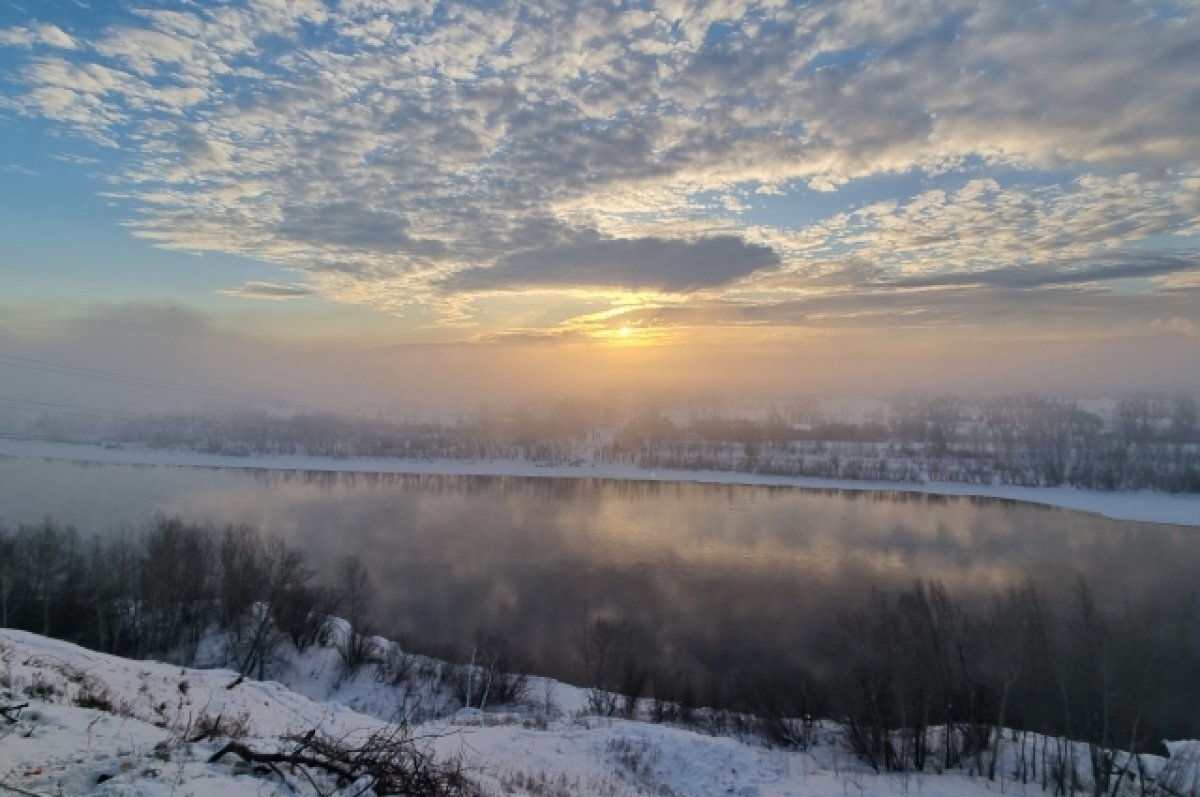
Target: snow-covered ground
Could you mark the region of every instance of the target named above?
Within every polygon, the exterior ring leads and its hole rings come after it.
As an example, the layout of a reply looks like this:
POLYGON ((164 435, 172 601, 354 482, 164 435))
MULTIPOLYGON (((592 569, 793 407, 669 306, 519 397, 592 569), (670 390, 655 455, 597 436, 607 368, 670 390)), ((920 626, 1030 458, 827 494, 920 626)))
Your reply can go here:
POLYGON ((1194 526, 1200 526, 1200 495, 1133 491, 1106 492, 1065 487, 1029 487, 932 482, 920 484, 775 476, 717 471, 649 470, 632 465, 599 463, 547 466, 520 460, 408 460, 377 458, 340 458, 270 455, 244 457, 131 446, 114 447, 86 444, 0 439, 0 456, 54 459, 102 463, 396 474, 510 476, 611 479, 802 487, 807 488, 901 492, 1007 499, 1093 513, 1116 519, 1194 526))
MULTIPOLYGON (((208 759, 228 741, 224 737, 194 741, 205 722, 219 717, 239 734, 246 746, 259 751, 282 749, 281 736, 310 732, 354 739, 387 729, 406 699, 398 699, 396 687, 365 674, 345 679, 332 648, 320 648, 291 656, 277 668, 278 681, 241 680, 230 670, 204 670, 112 657, 25 632, 0 629, 0 707, 27 703, 13 722, 0 718, 0 792, 33 795, 247 795, 335 793, 334 783, 317 775, 315 785, 297 770, 251 768, 231 755, 211 764, 208 759)), ((1000 778, 996 783, 965 772, 878 775, 850 755, 831 726, 823 726, 808 752, 774 750, 756 739, 708 735, 681 727, 585 716, 582 691, 553 681, 536 684, 533 704, 486 714, 468 710, 410 727, 419 747, 440 762, 456 762, 484 795, 738 795, 745 797, 776 795, 937 795, 1043 794, 1038 787, 1000 778)), ((1196 743, 1173 745, 1172 756, 1194 760, 1196 743)), ((336 793, 370 797, 362 782, 336 793)), ((1146 756, 1148 771, 1159 772, 1170 762, 1146 756)))

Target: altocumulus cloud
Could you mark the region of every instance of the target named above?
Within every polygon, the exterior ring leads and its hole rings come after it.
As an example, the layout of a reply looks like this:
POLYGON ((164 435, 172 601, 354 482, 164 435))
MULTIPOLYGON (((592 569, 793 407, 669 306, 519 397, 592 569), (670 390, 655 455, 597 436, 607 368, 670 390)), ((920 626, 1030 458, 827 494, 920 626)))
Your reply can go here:
POLYGON ((0 30, 0 45, 28 48, 39 45, 70 50, 76 47, 75 40, 56 25, 41 23, 27 27, 19 26, 0 30))
POLYGON ((149 0, 84 31, 67 19, 31 19, 0 31, 16 65, 0 105, 93 143, 107 193, 128 204, 133 233, 168 248, 229 252, 268 261, 303 273, 304 287, 249 282, 232 292, 274 298, 314 295, 396 309, 418 303, 461 313, 480 292, 618 287, 677 294, 706 290, 743 308, 859 288, 861 302, 882 302, 881 284, 958 286, 964 302, 972 289, 1073 285, 1122 277, 1194 274, 1179 251, 1194 251, 1200 216, 1199 6, 1173 2, 1042 3, 1037 0, 793 3, 634 0, 630 4, 431 0, 421 3, 243 0, 202 4, 149 0), (1142 266, 1114 264, 1112 252, 1148 251, 1142 266))

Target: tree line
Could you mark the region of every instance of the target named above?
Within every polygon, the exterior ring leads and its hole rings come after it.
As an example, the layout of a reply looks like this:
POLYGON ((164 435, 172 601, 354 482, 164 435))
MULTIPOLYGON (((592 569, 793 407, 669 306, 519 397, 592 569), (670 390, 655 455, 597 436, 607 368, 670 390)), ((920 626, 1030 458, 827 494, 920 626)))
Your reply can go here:
POLYGON ((1120 398, 1103 415, 1083 408, 1075 401, 1031 394, 971 401, 954 396, 893 399, 887 407, 855 423, 826 421, 817 411, 773 412, 758 420, 710 415, 678 420, 659 412, 644 413, 625 422, 598 455, 600 459, 633 462, 645 467, 752 472, 768 475, 910 482, 930 481, 1027 486, 1067 486, 1104 490, 1156 490, 1170 492, 1200 492, 1200 404, 1193 395, 1141 395, 1120 398))
POLYGON ((580 640, 592 710, 598 713, 692 722, 720 731, 751 729, 784 746, 811 746, 822 720, 832 720, 852 751, 879 772, 967 770, 978 776, 1036 784, 1058 795, 1088 790, 1095 794, 1173 794, 1148 787, 1140 753, 1163 753, 1162 740, 1200 736, 1200 681, 1200 605, 1195 594, 1101 600, 1082 579, 1067 606, 1054 606, 1032 582, 1001 590, 982 602, 963 603, 938 582, 919 581, 897 594, 873 591, 863 603, 832 618, 814 638, 811 665, 795 670, 761 663, 721 682, 698 683, 684 671, 665 671, 644 664, 648 632, 633 618, 595 618, 580 640))
POLYGON ((355 629, 339 646, 350 667, 362 662, 370 623, 368 613, 373 586, 365 565, 353 554, 336 563, 332 586, 319 582, 303 551, 247 526, 195 524, 160 516, 140 530, 85 537, 74 528, 51 520, 10 530, 0 526, 0 625, 65 639, 99 651, 132 658, 155 658, 182 664, 194 664, 207 635, 217 633, 226 662, 244 674, 264 678, 276 653, 286 644, 300 650, 329 639, 331 617, 342 615, 355 629))
POLYGON ((326 412, 280 415, 259 411, 239 411, 223 416, 177 415, 111 419, 48 411, 28 422, 21 433, 48 439, 133 443, 229 455, 293 455, 463 460, 514 459, 554 465, 590 462, 631 463, 653 469, 726 470, 774 475, 910 482, 933 481, 1030 486, 1068 486, 1106 490, 1149 489, 1172 492, 1200 492, 1200 402, 1192 395, 1139 394, 1120 398, 1105 408, 1088 409, 1075 400, 1029 395, 970 400, 955 396, 897 397, 855 421, 830 419, 809 402, 772 404, 762 417, 740 417, 736 408, 648 405, 620 408, 600 402, 556 401, 522 404, 506 409, 484 408, 451 420, 396 420, 347 416, 326 412))

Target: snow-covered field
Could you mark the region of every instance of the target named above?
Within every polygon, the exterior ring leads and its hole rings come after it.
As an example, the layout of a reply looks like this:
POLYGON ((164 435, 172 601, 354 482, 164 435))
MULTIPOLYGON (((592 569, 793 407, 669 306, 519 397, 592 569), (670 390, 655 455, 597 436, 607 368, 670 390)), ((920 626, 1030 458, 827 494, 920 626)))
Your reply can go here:
MULTIPOLYGON (((318 734, 351 739, 388 729, 406 699, 398 699, 396 688, 367 674, 345 679, 335 652, 327 647, 291 655, 277 670, 278 681, 241 680, 232 670, 202 670, 112 657, 25 632, 0 629, 0 707, 25 704, 12 721, 0 718, 0 792, 29 795, 225 795, 310 794, 370 795, 369 783, 361 781, 338 790, 334 782, 315 773, 312 781, 298 769, 250 767, 231 754, 212 764, 208 759, 228 741, 224 737, 195 740, 205 723, 219 717, 255 751, 283 749, 282 736, 317 730, 318 734)), ((1043 794, 1038 787, 1000 778, 996 783, 963 772, 877 775, 847 752, 832 727, 823 726, 808 752, 773 750, 757 739, 707 735, 686 728, 586 716, 582 690, 552 682, 537 682, 533 704, 490 713, 467 710, 410 727, 418 747, 439 762, 456 762, 480 794, 493 795, 761 795, 937 795, 1043 794)), ((1194 758, 1196 743, 1174 745, 1172 755, 1194 758)), ((1168 762, 1146 756, 1148 771, 1161 771, 1168 762)))
POLYGON ((1108 492, 1062 487, 1029 487, 932 482, 920 484, 773 476, 717 471, 648 470, 634 465, 595 463, 549 466, 518 460, 409 460, 374 458, 336 458, 271 455, 244 457, 132 446, 112 447, 86 444, 0 439, 0 456, 68 460, 99 463, 396 474, 506 476, 610 479, 778 486, 859 491, 887 491, 1007 499, 1093 513, 1116 519, 1194 526, 1200 526, 1200 495, 1124 491, 1108 492))

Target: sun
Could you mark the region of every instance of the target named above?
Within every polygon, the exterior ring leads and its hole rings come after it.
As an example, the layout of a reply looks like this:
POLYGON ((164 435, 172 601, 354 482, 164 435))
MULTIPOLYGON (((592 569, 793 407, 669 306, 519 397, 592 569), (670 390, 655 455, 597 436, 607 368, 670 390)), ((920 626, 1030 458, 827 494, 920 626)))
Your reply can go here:
POLYGON ((592 336, 604 342, 609 346, 622 349, 631 349, 654 344, 656 340, 656 336, 652 330, 637 324, 615 324, 594 330, 592 336))

